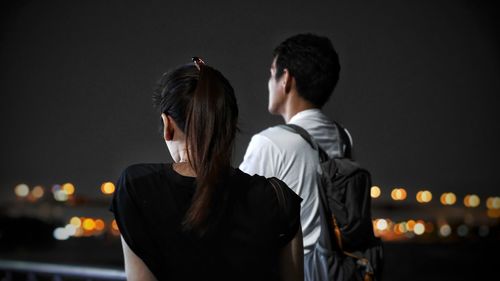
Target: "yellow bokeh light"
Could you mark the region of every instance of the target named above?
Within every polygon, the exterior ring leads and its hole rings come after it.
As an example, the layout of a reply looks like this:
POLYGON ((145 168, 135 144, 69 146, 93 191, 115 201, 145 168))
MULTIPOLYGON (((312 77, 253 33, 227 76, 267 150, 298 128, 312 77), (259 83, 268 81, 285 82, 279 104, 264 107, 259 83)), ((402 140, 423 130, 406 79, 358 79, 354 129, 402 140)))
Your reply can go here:
POLYGON ((464 205, 467 207, 473 208, 478 207, 480 203, 480 199, 477 195, 473 194, 471 195, 466 195, 464 198, 464 205))
POLYGON ((406 233, 407 231, 407 229, 406 222, 402 222, 397 225, 398 229, 401 233, 406 233))
POLYGON ((75 188, 73 184, 69 183, 65 183, 64 185, 63 183, 62 190, 68 195, 73 195, 75 191, 75 188))
POLYGON ((70 224, 73 225, 78 228, 79 227, 82 225, 82 220, 78 217, 72 217, 70 220, 70 224))
POLYGON ((391 194, 391 198, 394 200, 405 200, 407 196, 406 190, 403 188, 396 188, 392 190, 391 194))
POLYGON ((14 190, 15 194, 19 197, 26 197, 29 193, 29 187, 25 184, 20 184, 16 186, 14 190))
POLYGON ((416 198, 417 202, 422 203, 422 191, 418 191, 416 195, 416 198))
POLYGON ((470 207, 470 195, 466 195, 464 198, 463 202, 464 204, 464 206, 469 207, 470 207))
POLYGON ((456 195, 454 193, 450 192, 446 193, 443 193, 440 198, 441 203, 444 205, 452 205, 456 203, 456 195))
POLYGON ((105 224, 103 220, 99 219, 98 219, 96 220, 95 221, 95 228, 97 231, 101 231, 105 228, 105 224))
POLYGON ((82 223, 82 225, 83 229, 87 231, 91 231, 95 229, 96 225, 95 221, 93 219, 89 218, 85 218, 82 223))
POLYGON ((44 194, 44 190, 42 186, 35 186, 31 192, 32 196, 37 199, 42 198, 44 194))
POLYGON ((101 192, 106 195, 113 194, 115 190, 115 185, 111 182, 106 182, 101 185, 101 192))
POLYGON ((113 220, 111 224, 113 230, 118 231, 119 230, 116 220, 113 220))
POLYGON ((377 186, 372 186, 371 189, 371 196, 372 198, 376 198, 380 197, 381 193, 381 191, 379 187, 377 186))
POLYGON ((488 209, 500 209, 500 197, 489 197, 487 200, 486 204, 488 209))
POLYGON ((409 231, 413 231, 414 227, 416 223, 414 220, 408 220, 406 224, 406 226, 408 230, 409 231))
POLYGON ((431 201, 432 199, 432 193, 430 191, 426 190, 422 192, 421 199, 423 203, 427 203, 431 201))

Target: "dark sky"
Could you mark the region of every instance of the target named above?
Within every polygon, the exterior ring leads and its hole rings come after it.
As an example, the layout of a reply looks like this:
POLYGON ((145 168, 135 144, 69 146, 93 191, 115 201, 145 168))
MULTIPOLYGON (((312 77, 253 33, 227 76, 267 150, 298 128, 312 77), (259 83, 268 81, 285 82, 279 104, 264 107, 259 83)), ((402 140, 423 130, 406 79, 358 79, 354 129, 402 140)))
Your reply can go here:
POLYGON ((458 196, 472 191, 482 196, 498 195, 497 164, 500 156, 499 139, 500 49, 498 12, 492 1, 441 0, 433 1, 296 1, 197 1, 62 1, 17 1, 13 4, 1 4, 0 55, 0 196, 5 196, 18 183, 50 185, 56 183, 73 182, 81 194, 97 195, 101 182, 116 179, 123 168, 132 163, 171 161, 166 148, 157 131, 158 119, 151 106, 152 89, 163 72, 189 61, 191 56, 198 55, 223 72, 235 88, 241 112, 240 125, 242 132, 237 141, 234 163, 239 164, 252 134, 272 125, 282 122, 281 118, 267 114, 267 84, 272 49, 288 36, 301 32, 313 32, 330 37, 340 55, 342 70, 339 84, 324 112, 347 126, 354 137, 357 160, 372 171, 374 183, 384 188, 404 185, 411 193, 425 187, 436 192, 455 191, 458 196))

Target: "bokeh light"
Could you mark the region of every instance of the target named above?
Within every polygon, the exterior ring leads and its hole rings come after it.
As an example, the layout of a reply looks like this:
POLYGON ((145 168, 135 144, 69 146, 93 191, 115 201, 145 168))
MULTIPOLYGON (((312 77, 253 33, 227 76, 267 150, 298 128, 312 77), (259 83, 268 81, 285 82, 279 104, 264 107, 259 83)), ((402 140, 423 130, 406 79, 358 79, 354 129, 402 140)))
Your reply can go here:
POLYGON ((44 190, 43 187, 38 185, 39 186, 36 186, 32 189, 31 194, 34 197, 32 198, 38 199, 42 198, 44 194, 44 190))
POLYGON ((53 231, 53 237, 57 240, 66 240, 70 237, 69 236, 65 228, 59 227, 53 231))
POLYGON ((75 188, 73 184, 71 183, 65 183, 64 185, 63 183, 62 190, 68 195, 73 195, 75 191, 75 188))
POLYGON ((427 190, 422 190, 424 191, 419 191, 416 196, 417 202, 422 203, 427 203, 431 201, 432 199, 432 194, 431 192, 427 190))
POLYGON ((455 194, 451 192, 446 192, 448 193, 443 193, 440 198, 441 203, 444 205, 454 205, 456 202, 456 196, 455 194))
POLYGON ((387 229, 388 227, 388 222, 384 219, 378 219, 376 223, 376 227, 379 231, 383 231, 387 229))
POLYGON ((464 197, 464 201, 463 201, 465 206, 470 208, 474 208, 479 206, 480 202, 480 198, 477 195, 473 194, 471 195, 467 195, 464 197))
POLYGON ((452 231, 452 230, 449 224, 444 224, 440 226, 439 230, 439 234, 443 237, 447 237, 451 235, 452 231))
POLYGON ((92 231, 94 230, 96 225, 94 220, 90 218, 85 218, 82 223, 82 228, 86 231, 92 231))
POLYGON ((488 197, 486 203, 487 208, 490 209, 500 209, 500 197, 488 197))
POLYGON ((119 230, 116 220, 113 219, 112 224, 111 222, 112 230, 116 231, 120 231, 119 230))
POLYGON ((425 230, 425 226, 423 222, 418 222, 414 225, 413 230, 413 231, 416 235, 420 235, 424 234, 425 230))
POLYGON ((391 193, 391 198, 394 200, 398 201, 405 200, 407 196, 407 193, 405 189, 403 188, 394 188, 391 193))
POLYGON ((15 191, 16 196, 21 197, 26 197, 29 193, 30 191, 28 185, 24 184, 18 184, 14 189, 14 193, 15 191))
POLYGON ((381 193, 381 189, 377 186, 372 186, 371 189, 371 196, 372 198, 376 198, 380 197, 381 193))
POLYGON ((101 231, 105 228, 105 224, 103 220, 101 219, 96 219, 95 222, 95 230, 97 231, 101 231))
POLYGON ((82 223, 81 219, 78 217, 72 217, 70 220, 70 224, 71 224, 78 228, 79 227, 81 227, 82 223))
POLYGON ((109 195, 114 193, 115 189, 115 185, 111 182, 106 182, 101 185, 101 192, 106 195, 109 195))

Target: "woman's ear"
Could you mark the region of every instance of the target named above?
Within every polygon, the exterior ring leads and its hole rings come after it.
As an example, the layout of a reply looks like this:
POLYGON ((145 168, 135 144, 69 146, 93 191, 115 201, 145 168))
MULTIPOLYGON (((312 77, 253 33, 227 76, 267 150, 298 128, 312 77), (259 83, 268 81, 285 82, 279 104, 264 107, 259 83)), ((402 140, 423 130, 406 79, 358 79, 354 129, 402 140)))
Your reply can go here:
POLYGON ((164 127, 163 131, 163 135, 165 140, 168 141, 172 140, 173 138, 174 127, 172 122, 171 117, 168 116, 164 113, 162 113, 161 116, 163 123, 163 127, 164 127))

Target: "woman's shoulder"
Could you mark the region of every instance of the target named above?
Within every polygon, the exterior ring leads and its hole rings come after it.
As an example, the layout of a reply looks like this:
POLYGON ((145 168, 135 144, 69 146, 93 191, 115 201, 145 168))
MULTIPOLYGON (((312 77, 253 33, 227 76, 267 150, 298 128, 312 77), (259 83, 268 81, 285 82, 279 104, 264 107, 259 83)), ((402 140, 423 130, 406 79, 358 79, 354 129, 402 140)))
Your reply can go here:
POLYGON ((165 170, 167 164, 153 163, 142 163, 140 164, 133 164, 128 166, 124 169, 119 177, 117 182, 117 186, 118 190, 129 190, 127 191, 135 193, 144 191, 145 192, 149 189, 153 188, 164 179, 162 175, 165 170))
POLYGON ((239 180, 245 188, 242 189, 246 191, 246 195, 256 200, 267 200, 273 204, 277 204, 281 202, 278 200, 286 200, 286 202, 293 202, 292 204, 300 203, 302 199, 282 181, 274 177, 267 178, 263 176, 257 175, 248 175, 237 168, 237 173, 239 180))
POLYGON ((127 166, 123 171, 121 176, 125 175, 131 178, 138 178, 151 176, 159 173, 164 170, 167 164, 159 163, 136 163, 138 164, 134 164, 127 166))

